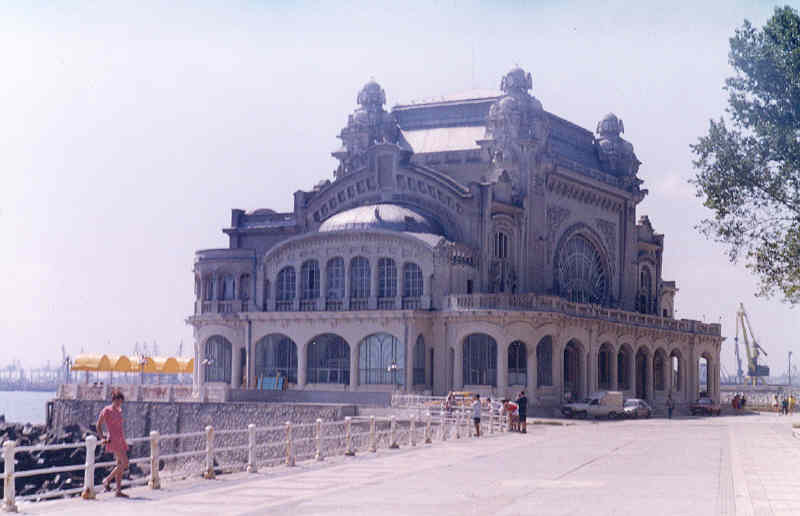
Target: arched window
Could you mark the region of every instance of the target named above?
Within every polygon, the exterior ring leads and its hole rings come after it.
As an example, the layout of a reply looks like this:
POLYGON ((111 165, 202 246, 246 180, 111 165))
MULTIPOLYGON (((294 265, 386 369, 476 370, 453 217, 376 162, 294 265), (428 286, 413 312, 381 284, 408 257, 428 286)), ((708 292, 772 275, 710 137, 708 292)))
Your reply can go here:
POLYGON ((527 386, 527 356, 526 347, 524 343, 520 341, 515 341, 510 344, 508 350, 508 385, 520 385, 527 386))
POLYGON ((359 381, 361 385, 372 384, 405 385, 405 349, 398 339, 388 333, 377 333, 364 338, 359 345, 359 381))
POLYGON ((281 302, 285 302, 294 300, 296 296, 296 278, 294 267, 289 266, 282 269, 279 273, 277 278, 276 293, 276 301, 281 302))
POLYGON ((361 300, 369 298, 370 294, 370 265, 368 260, 363 257, 353 257, 350 263, 350 299, 361 300))
POLYGON ((463 381, 464 385, 489 385, 496 386, 497 358, 497 345, 495 340, 491 336, 480 333, 476 333, 468 336, 464 339, 463 347, 463 381))
POLYGON ((214 278, 211 276, 206 276, 203 281, 203 298, 205 301, 209 301, 213 300, 214 296, 214 278))
POLYGON ((220 283, 220 294, 219 299, 227 301, 234 299, 234 291, 235 283, 233 275, 227 274, 221 278, 220 283))
POLYGON ((601 389, 611 389, 611 372, 612 348, 609 343, 603 343, 598 353, 598 387, 601 389))
POLYGON ((301 267, 301 299, 307 300, 319 298, 320 292, 320 274, 318 260, 306 260, 301 267))
POLYGON ((581 235, 574 235, 563 244, 557 253, 555 286, 557 294, 574 302, 582 303, 607 304, 608 300, 608 281, 602 257, 591 242, 585 237, 581 235))
POLYGON ((248 301, 250 298, 251 282, 251 278, 250 274, 242 274, 240 278, 239 287, 239 294, 240 300, 244 301, 248 301))
POLYGON ((670 355, 670 373, 672 376, 672 382, 671 387, 673 391, 677 392, 681 391, 682 376, 683 376, 682 372, 681 361, 680 355, 674 350, 670 355))
POLYGON ((339 257, 329 259, 326 266, 326 277, 327 281, 326 286, 326 299, 331 300, 340 300, 344 299, 345 287, 344 264, 343 258, 339 257))
POLYGON ((256 342, 255 351, 255 373, 256 377, 276 377, 279 373, 291 383, 297 383, 297 370, 298 366, 297 353, 297 345, 288 337, 281 334, 271 334, 260 339, 256 342))
POLYGON ((232 344, 222 336, 214 335, 207 340, 205 344, 205 382, 221 382, 230 383, 231 379, 231 372, 232 344))
POLYGON ((421 269, 416 263, 404 263, 403 270, 403 298, 417 298, 423 296, 423 277, 421 269))
POLYGON ((397 269, 394 260, 387 258, 380 258, 378 261, 378 298, 394 298, 397 294, 397 269))
POLYGON ((509 244, 509 238, 507 234, 501 231, 495 233, 494 240, 494 257, 498 259, 508 259, 510 255, 509 244))
POLYGON ((307 359, 308 383, 350 384, 350 350, 346 341, 338 335, 332 334, 323 334, 316 337, 309 343, 307 351, 307 359))
POLYGON ((419 334, 414 348, 413 363, 413 383, 416 385, 425 385, 425 345, 423 336, 419 334))
POLYGON ((640 282, 638 306, 638 312, 647 314, 652 312, 652 279, 650 271, 648 267, 642 267, 640 274, 640 282))
POLYGON ((552 354, 553 354, 552 345, 552 336, 546 336, 539 341, 536 351, 537 357, 537 387, 546 386, 553 386, 553 381, 552 354))

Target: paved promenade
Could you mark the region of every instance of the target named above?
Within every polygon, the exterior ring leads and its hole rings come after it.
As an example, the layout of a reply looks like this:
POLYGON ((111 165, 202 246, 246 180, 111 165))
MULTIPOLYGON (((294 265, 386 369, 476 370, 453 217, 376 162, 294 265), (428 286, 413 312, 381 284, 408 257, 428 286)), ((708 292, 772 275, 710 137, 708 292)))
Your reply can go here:
POLYGON ((128 490, 131 500, 123 500, 101 493, 95 501, 72 500, 20 505, 20 513, 43 515, 252 515, 497 515, 800 515, 800 440, 792 437, 791 422, 800 422, 799 416, 750 415, 668 420, 661 419, 611 422, 581 421, 572 426, 529 425, 529 433, 456 441, 359 455, 355 458, 335 457, 320 463, 301 463, 296 467, 220 476, 217 480, 166 481, 161 492, 138 487, 128 490))

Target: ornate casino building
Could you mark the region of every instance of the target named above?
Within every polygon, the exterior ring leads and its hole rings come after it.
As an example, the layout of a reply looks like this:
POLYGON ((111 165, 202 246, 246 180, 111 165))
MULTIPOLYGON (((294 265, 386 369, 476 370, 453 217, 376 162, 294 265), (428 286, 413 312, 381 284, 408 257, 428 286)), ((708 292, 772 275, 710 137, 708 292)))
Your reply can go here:
POLYGON ((549 407, 597 390, 612 389, 662 405, 670 392, 679 405, 694 400, 701 392, 719 398, 720 325, 674 318, 676 282, 663 279, 664 235, 657 233, 646 215, 637 217, 636 208, 648 192, 637 175, 640 165, 631 143, 622 138, 623 121, 612 113, 601 118, 594 133, 545 110, 533 93, 531 75, 516 67, 502 78, 499 91, 483 91, 394 106, 387 111, 384 89, 372 80, 357 94, 357 106, 339 135, 341 146, 332 153, 339 163, 331 178, 294 194, 294 211, 281 214, 270 209, 232 210, 227 248, 196 251, 194 266, 196 302, 188 322, 195 328, 195 393, 216 392, 229 399, 232 391, 255 388, 259 378, 281 376, 288 380, 288 389, 336 391, 395 391, 443 394, 451 390, 465 390, 500 396, 525 389, 535 406, 549 407))

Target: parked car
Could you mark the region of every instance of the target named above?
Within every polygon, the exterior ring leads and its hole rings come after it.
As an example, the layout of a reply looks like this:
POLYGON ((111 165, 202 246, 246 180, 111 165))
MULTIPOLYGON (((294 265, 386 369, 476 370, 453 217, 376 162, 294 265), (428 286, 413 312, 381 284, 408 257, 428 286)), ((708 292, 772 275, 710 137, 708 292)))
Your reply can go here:
POLYGON ((644 400, 636 398, 626 399, 623 408, 625 417, 630 418, 640 418, 638 417, 650 418, 653 412, 651 406, 644 400))
POLYGON ((605 417, 612 419, 623 416, 622 392, 617 391, 607 391, 603 392, 596 392, 582 402, 570 403, 562 406, 561 411, 564 416, 568 418, 576 417, 585 418, 590 415, 595 418, 600 417, 605 417))
POLYGON ((713 399, 705 397, 702 397, 690 405, 690 411, 692 415, 714 415, 719 416, 721 412, 721 408, 719 404, 715 403, 713 399))

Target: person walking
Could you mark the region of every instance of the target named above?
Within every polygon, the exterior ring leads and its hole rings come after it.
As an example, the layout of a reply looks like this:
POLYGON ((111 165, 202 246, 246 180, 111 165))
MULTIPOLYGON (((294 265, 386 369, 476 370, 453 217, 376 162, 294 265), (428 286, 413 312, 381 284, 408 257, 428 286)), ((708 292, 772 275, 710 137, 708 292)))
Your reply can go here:
POLYGON ((519 395, 516 402, 518 406, 519 415, 520 433, 527 433, 526 425, 527 417, 527 409, 528 401, 524 391, 520 391, 519 395))
POLYGON ((117 390, 112 393, 111 404, 103 408, 99 415, 96 427, 98 435, 107 452, 115 454, 116 465, 109 475, 102 481, 106 491, 111 491, 110 485, 112 480, 116 480, 116 488, 115 493, 116 497, 129 498, 126 494, 122 492, 122 477, 125 470, 128 466, 127 452, 128 448, 124 435, 124 422, 121 407, 124 400, 124 396, 121 391, 117 390), (107 437, 103 430, 104 424, 108 431, 107 437))
POLYGON ((473 420, 475 425, 476 437, 480 437, 481 406, 480 395, 476 393, 474 400, 472 404, 472 414, 473 420))
POLYGON ((784 396, 783 400, 782 401, 782 411, 783 415, 788 415, 788 411, 789 403, 788 398, 784 396))
POLYGON ((669 393, 666 405, 668 410, 668 419, 672 419, 672 416, 674 408, 674 401, 671 395, 669 393))

